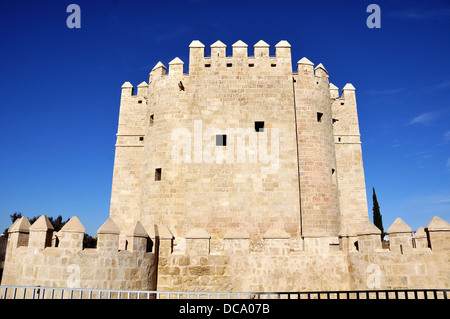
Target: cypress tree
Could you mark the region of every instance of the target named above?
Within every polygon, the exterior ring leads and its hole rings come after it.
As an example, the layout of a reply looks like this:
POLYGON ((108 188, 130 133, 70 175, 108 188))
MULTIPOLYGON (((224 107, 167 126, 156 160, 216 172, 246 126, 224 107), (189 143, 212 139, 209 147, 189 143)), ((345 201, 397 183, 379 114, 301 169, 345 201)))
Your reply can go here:
POLYGON ((378 203, 377 198, 374 187, 373 190, 373 222, 376 227, 378 227, 381 231, 381 235, 383 238, 384 232, 384 230, 382 221, 382 217, 380 212, 380 208, 378 203))

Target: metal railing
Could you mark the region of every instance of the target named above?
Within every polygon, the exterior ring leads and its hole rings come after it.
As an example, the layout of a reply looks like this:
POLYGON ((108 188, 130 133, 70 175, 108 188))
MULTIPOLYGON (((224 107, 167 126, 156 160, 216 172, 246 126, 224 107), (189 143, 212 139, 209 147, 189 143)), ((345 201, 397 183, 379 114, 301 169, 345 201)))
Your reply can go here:
POLYGON ((0 286, 0 299, 448 299, 450 289, 419 289, 397 290, 379 290, 335 291, 297 292, 205 292, 183 292, 161 291, 116 290, 77 288, 64 288, 32 286, 0 286))

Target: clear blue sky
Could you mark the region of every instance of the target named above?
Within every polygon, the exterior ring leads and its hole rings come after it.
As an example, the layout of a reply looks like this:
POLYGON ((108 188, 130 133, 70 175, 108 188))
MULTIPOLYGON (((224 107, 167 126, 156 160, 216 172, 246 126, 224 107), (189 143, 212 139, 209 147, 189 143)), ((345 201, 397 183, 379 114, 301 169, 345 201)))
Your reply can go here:
POLYGON ((219 39, 230 47, 237 39, 246 42, 251 50, 254 44, 262 39, 271 45, 271 51, 280 40, 287 40, 292 46, 293 65, 304 56, 316 64, 323 63, 330 75, 330 81, 341 89, 348 81, 356 87, 369 211, 372 220, 372 186, 376 190, 386 230, 398 216, 414 229, 426 225, 435 214, 450 221, 450 2, 442 0, 418 1, 393 0, 349 1, 204 1, 200 0, 170 1, 34 1, 1 1, 0 6, 0 139, 0 231, 10 226, 9 215, 15 212, 31 217, 41 214, 68 218, 76 214, 92 236, 108 217, 121 84, 128 80, 135 86, 147 79, 149 71, 160 60, 166 65, 176 56, 184 60, 187 73, 189 43, 196 39, 204 43, 209 51, 209 45, 219 39), (81 7, 81 29, 69 29, 66 25, 67 7, 72 2, 81 7), (367 7, 372 2, 381 7, 381 29, 369 29, 366 25, 367 7))

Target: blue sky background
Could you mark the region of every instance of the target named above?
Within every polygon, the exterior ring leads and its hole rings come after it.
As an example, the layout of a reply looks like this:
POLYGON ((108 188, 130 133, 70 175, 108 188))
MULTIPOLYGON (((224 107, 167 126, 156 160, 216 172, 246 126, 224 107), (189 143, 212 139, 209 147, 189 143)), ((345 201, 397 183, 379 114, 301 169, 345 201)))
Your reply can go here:
POLYGON ((426 225, 435 214, 450 221, 450 2, 442 0, 420 1, 320 1, 204 1, 200 0, 170 1, 1 1, 0 7, 0 232, 10 226, 10 213, 19 212, 29 217, 44 214, 68 218, 76 214, 92 236, 108 217, 121 86, 127 80, 135 86, 147 79, 150 71, 159 60, 166 65, 176 56, 183 60, 187 69, 190 41, 198 39, 208 47, 217 40, 225 42, 231 55, 231 45, 238 40, 246 42, 251 53, 253 45, 262 39, 271 45, 272 55, 276 43, 285 39, 291 44, 293 65, 304 56, 316 64, 323 63, 330 75, 330 81, 341 89, 348 81, 356 87, 370 220, 372 217, 372 186, 376 189, 385 229, 399 216, 414 230, 426 225), (369 29, 366 25, 367 7, 372 2, 381 7, 381 29, 369 29), (66 8, 71 2, 81 6, 81 29, 68 29, 66 8))

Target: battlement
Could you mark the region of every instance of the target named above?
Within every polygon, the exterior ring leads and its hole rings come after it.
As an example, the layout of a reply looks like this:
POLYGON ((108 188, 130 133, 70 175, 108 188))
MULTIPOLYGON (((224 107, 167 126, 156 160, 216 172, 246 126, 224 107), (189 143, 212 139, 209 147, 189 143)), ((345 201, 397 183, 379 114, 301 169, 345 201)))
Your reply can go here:
POLYGON ((321 234, 302 238, 300 243, 282 229, 270 229, 264 234, 262 247, 252 247, 252 238, 245 229, 239 228, 229 230, 221 239, 214 239, 204 228, 192 228, 185 236, 185 240, 178 244, 179 247, 160 247, 160 267, 158 271, 158 290, 204 290, 215 291, 221 289, 228 291, 267 291, 305 289, 300 287, 319 290, 365 289, 372 288, 397 289, 441 286, 446 287, 448 283, 446 261, 448 256, 450 228, 448 223, 438 217, 434 217, 426 227, 418 230, 414 235, 409 227, 398 218, 389 229, 390 248, 382 249, 380 230, 369 221, 359 229, 354 230, 347 228, 336 238, 321 236, 321 234))
MULTIPOLYGON (((26 216, 15 221, 8 231, 8 248, 13 249, 20 248, 24 249, 31 248, 36 252, 51 248, 55 251, 60 250, 67 254, 73 254, 83 250, 83 240, 85 229, 77 216, 73 216, 64 226, 59 232, 55 232, 49 220, 45 215, 41 215, 31 226, 26 216)), ((103 252, 119 252, 119 239, 121 231, 110 217, 97 231, 97 248, 88 248, 90 252, 96 251, 103 252)), ((143 253, 150 252, 153 246, 153 242, 140 222, 136 222, 134 230, 126 234, 126 245, 124 250, 132 252, 139 252, 143 253)))
MULTIPOLYGON (((185 236, 181 248, 174 246, 173 236, 167 226, 163 226, 165 237, 168 241, 164 248, 160 248, 160 252, 166 248, 164 255, 177 254, 196 255, 246 255, 250 254, 281 255, 299 254, 312 255, 323 255, 341 253, 362 253, 389 252, 402 254, 429 251, 439 251, 450 250, 450 227, 449 223, 435 215, 425 228, 421 227, 415 234, 408 225, 398 217, 388 230, 389 248, 382 248, 381 231, 368 220, 358 230, 347 226, 343 229, 337 238, 327 236, 320 233, 309 233, 300 240, 294 239, 283 229, 271 228, 262 235, 262 246, 255 248, 250 246, 251 237, 245 229, 239 228, 229 230, 223 238, 215 239, 204 228, 192 228, 185 236)), ((159 228, 155 224, 155 229, 159 228)))
POLYGON ((126 240, 127 244, 123 250, 119 250, 119 239, 120 231, 112 219, 108 219, 99 229, 97 233, 97 248, 83 248, 84 227, 76 216, 72 217, 59 232, 55 232, 50 222, 46 216, 42 215, 31 226, 26 216, 15 221, 8 231, 8 240, 5 267, 1 284, 27 285, 32 286, 72 287, 114 289, 155 289, 155 273, 156 265, 155 254, 151 251, 154 244, 138 221, 132 231, 126 234, 126 240))
POLYGON ((16 221, 9 229, 8 247, 2 284, 111 289, 180 290, 269 291, 282 290, 296 290, 306 285, 318 290, 372 289, 373 269, 377 271, 378 288, 397 289, 408 287, 434 287, 437 281, 446 286, 446 259, 449 249, 450 224, 438 217, 434 217, 430 222, 415 233, 401 219, 397 219, 388 230, 390 245, 388 249, 382 249, 380 231, 369 221, 358 229, 344 228, 337 239, 317 234, 302 238, 300 243, 282 229, 272 228, 263 234, 263 246, 256 249, 251 245, 252 238, 244 228, 231 229, 220 239, 214 238, 203 228, 194 228, 187 232, 183 240, 174 246, 174 236, 166 225, 153 225, 147 230, 137 221, 133 229, 121 234, 126 236, 125 250, 119 249, 120 230, 111 217, 98 230, 98 243, 96 249, 83 249, 81 245, 84 227, 75 215, 62 229, 55 234, 46 216, 41 216, 32 226, 25 216, 16 221))

